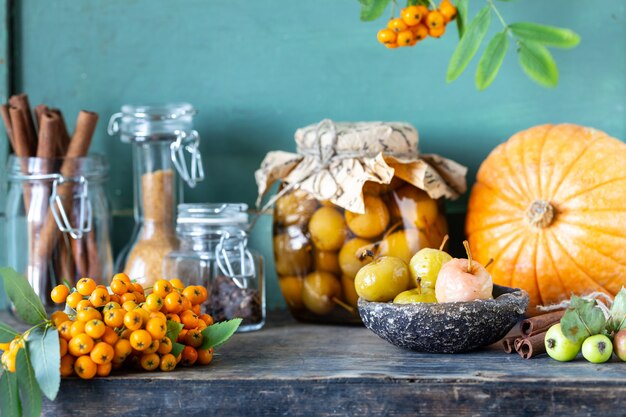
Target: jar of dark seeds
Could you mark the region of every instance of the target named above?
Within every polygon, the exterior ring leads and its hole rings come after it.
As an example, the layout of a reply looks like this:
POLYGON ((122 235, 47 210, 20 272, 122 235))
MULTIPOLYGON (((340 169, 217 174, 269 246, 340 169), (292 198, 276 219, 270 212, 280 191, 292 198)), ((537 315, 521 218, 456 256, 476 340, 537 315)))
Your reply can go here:
POLYGON ((217 322, 238 317, 244 319, 238 331, 248 331, 260 329, 265 323, 265 289, 263 257, 255 251, 247 247, 247 232, 249 223, 246 204, 180 204, 177 211, 176 232, 180 242, 180 248, 168 254, 165 259, 163 268, 166 279, 178 278, 186 285, 205 285, 209 294, 205 307, 217 322))

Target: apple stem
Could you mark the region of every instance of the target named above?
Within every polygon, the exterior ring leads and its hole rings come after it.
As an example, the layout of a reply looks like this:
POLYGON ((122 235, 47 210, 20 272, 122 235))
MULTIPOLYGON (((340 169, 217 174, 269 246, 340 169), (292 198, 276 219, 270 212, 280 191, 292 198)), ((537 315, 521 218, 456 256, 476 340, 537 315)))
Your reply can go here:
POLYGON ((472 270, 472 259, 471 252, 468 241, 466 239, 463 243, 464 246, 468 257, 468 265, 467 272, 471 274, 472 270))
POLYGON ((346 310, 352 314, 354 314, 354 308, 350 306, 336 297, 333 297, 332 300, 334 302, 338 305, 346 310))
POLYGON ((494 261, 493 257, 492 259, 491 257, 488 262, 484 265, 484 268, 486 268, 490 266, 494 261))
POLYGON ((444 247, 447 242, 449 238, 448 234, 446 234, 443 238, 442 242, 439 248, 440 251, 443 251, 444 247))

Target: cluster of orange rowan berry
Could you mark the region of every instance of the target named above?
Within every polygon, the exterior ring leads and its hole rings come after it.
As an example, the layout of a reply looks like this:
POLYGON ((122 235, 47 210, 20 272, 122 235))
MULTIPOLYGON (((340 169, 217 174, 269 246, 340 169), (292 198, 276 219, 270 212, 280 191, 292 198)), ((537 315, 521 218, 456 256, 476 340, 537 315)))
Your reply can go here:
MULTIPOLYGON (((195 364, 206 365, 212 361, 213 349, 199 349, 203 342, 202 330, 213 323, 212 316, 201 313, 201 306, 208 296, 206 288, 202 286, 184 286, 180 280, 157 280, 148 295, 140 284, 132 282, 126 274, 116 274, 110 284, 110 290, 89 278, 83 278, 78 281, 74 293, 65 285, 56 286, 51 293, 52 300, 58 304, 65 303, 75 314, 68 315, 63 311, 54 312, 50 319, 59 332, 61 361, 61 375, 65 377, 75 374, 84 379, 109 375, 112 369, 116 369, 128 364, 150 371, 156 370, 171 371, 180 363, 184 366, 190 366, 195 364), (174 341, 166 336, 168 320, 181 323, 183 327, 174 341), (173 341, 184 345, 182 352, 175 357, 172 353, 173 341)), ((8 347, 2 357, 2 362, 9 371, 14 371, 16 354, 23 345, 22 336, 18 336, 8 347)))
POLYGON ((379 31, 377 37, 379 42, 383 44, 388 48, 394 48, 408 46, 412 46, 425 39, 429 36, 435 38, 441 37, 446 32, 446 25, 456 17, 457 10, 450 0, 442 0, 438 8, 430 9, 423 5, 411 5, 401 10, 400 17, 391 19, 388 23, 387 27, 379 31))

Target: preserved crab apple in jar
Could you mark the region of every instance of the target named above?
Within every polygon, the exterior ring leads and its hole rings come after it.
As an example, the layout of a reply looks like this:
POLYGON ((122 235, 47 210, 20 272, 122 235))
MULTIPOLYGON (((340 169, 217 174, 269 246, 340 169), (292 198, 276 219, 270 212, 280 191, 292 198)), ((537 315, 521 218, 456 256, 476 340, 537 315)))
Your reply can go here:
POLYGON ((273 244, 276 269, 280 288, 291 313, 299 320, 329 323, 360 323, 354 279, 360 268, 383 256, 398 257, 408 264, 413 254, 425 247, 439 248, 448 231, 444 208, 444 198, 455 198, 465 191, 465 168, 452 161, 436 155, 420 155, 417 150, 417 132, 412 126, 402 123, 336 123, 325 121, 300 129, 295 133, 299 153, 270 152, 256 174, 260 198, 276 179, 282 181, 279 192, 267 201, 266 206, 274 205, 273 244))

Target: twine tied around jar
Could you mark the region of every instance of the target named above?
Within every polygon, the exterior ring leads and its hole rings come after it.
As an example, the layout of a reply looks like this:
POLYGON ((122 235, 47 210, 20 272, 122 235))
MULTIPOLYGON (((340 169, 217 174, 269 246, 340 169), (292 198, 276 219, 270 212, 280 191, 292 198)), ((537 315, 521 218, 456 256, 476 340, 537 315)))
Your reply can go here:
POLYGON ((332 203, 347 210, 358 213, 364 213, 363 186, 368 181, 380 184, 389 184, 395 176, 425 191, 433 198, 458 198, 466 189, 465 176, 467 169, 454 161, 435 155, 420 155, 418 151, 418 135, 414 127, 406 123, 396 122, 362 122, 356 123, 334 122, 326 118, 319 123, 296 130, 297 154, 280 151, 269 152, 255 174, 259 195, 256 207, 261 207, 262 198, 275 181, 280 180, 286 185, 259 210, 263 213, 282 196, 292 190, 299 189, 308 193, 318 200, 328 200, 332 203))

